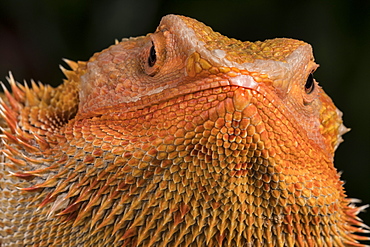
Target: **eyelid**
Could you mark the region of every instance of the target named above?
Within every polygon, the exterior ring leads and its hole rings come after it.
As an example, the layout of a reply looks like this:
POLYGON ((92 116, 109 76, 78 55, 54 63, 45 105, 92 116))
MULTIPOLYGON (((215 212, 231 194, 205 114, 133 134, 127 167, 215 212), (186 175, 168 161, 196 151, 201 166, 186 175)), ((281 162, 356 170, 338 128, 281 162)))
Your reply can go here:
POLYGON ((318 90, 319 86, 317 82, 313 76, 313 74, 314 70, 308 74, 306 78, 309 79, 309 77, 312 77, 312 88, 310 92, 307 92, 305 87, 306 83, 306 80, 304 83, 302 88, 303 92, 302 91, 303 103, 305 105, 309 105, 317 98, 318 94, 318 90))
POLYGON ((147 42, 144 46, 143 48, 142 61, 142 66, 145 73, 150 76, 155 76, 160 70, 163 66, 165 62, 166 56, 166 40, 163 34, 164 33, 159 32, 150 35, 147 42), (150 60, 151 52, 153 52, 153 48, 154 46, 155 56, 155 61, 151 64, 150 60))
POLYGON ((154 43, 152 41, 152 45, 150 49, 148 59, 148 63, 149 67, 153 67, 155 65, 157 58, 156 59, 157 54, 156 56, 156 51, 154 43))
POLYGON ((305 92, 307 94, 311 94, 315 89, 315 80, 313 76, 313 72, 311 72, 308 76, 306 80, 306 82, 304 86, 305 92))

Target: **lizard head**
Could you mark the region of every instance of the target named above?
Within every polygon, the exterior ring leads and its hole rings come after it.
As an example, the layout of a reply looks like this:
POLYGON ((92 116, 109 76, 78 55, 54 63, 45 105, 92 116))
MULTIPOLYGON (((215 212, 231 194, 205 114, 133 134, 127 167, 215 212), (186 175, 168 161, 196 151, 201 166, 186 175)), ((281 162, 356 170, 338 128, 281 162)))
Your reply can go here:
MULTIPOLYGON (((169 15, 163 18, 155 33, 142 37, 125 39, 100 53, 95 54, 87 64, 87 71, 81 78, 79 113, 84 116, 97 115, 111 111, 127 112, 166 100, 178 96, 224 86, 233 86, 243 88, 260 95, 260 99, 269 98, 268 105, 264 105, 265 108, 279 108, 281 119, 274 117, 275 121, 294 121, 294 125, 300 135, 306 135, 312 143, 332 157, 335 149, 341 141, 341 135, 346 132, 346 128, 342 124, 341 113, 317 83, 312 75, 318 66, 314 61, 311 45, 302 41, 284 38, 253 42, 244 42, 221 35, 202 23, 188 17, 169 15)), ((234 100, 235 105, 246 107, 251 103, 248 97, 240 97, 234 100)), ((262 108, 263 101, 257 103, 262 108)))

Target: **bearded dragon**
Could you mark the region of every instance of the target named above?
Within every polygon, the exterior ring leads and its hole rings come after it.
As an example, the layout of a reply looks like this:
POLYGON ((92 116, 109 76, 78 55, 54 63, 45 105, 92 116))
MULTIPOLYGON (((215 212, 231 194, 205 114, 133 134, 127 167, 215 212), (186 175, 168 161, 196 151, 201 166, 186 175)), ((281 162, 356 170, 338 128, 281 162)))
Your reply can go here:
POLYGON ((7 246, 358 246, 365 246, 358 241, 367 239, 368 228, 356 215, 366 207, 355 207, 355 200, 347 198, 339 175, 333 164, 334 153, 347 129, 342 123, 342 114, 314 79, 313 74, 317 68, 310 45, 302 41, 284 38, 253 42, 244 42, 224 36, 200 22, 184 16, 168 15, 163 18, 155 32, 141 37, 125 39, 94 55, 86 62, 65 61, 71 69, 62 69, 66 77, 63 84, 55 88, 32 81, 30 86, 16 82, 11 74, 8 79, 12 91, 5 90, 1 105, 0 224, 0 246, 7 246))

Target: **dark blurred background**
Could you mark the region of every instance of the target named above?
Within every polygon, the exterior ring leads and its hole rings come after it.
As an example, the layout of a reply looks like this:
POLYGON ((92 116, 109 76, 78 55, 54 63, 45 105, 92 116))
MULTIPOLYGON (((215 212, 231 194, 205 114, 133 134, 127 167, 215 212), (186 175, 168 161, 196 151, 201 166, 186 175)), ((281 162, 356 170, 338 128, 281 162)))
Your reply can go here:
MULTIPOLYGON (((63 76, 58 67, 64 57, 73 60, 87 60, 94 52, 99 51, 114 43, 114 39, 142 35, 154 31, 162 16, 169 13, 181 14, 198 19, 225 35, 239 39, 252 41, 278 37, 289 37, 303 40, 313 44, 316 61, 321 65, 314 76, 344 114, 344 123, 353 130, 344 136, 345 142, 341 144, 336 154, 335 163, 339 171, 343 171, 342 179, 346 182, 347 193, 350 197, 359 198, 366 204, 370 204, 370 36, 370 1, 331 0, 333 1, 289 1, 279 0, 245 1, 205 0, 194 1, 188 0, 138 0, 116 1, 112 0, 100 1, 66 0, 42 1, 26 0, 0 0, 0 79, 4 81, 10 70, 18 81, 28 80, 32 79, 55 85, 62 81, 63 76)), ((370 226, 370 208, 367 213, 360 215, 370 226)))

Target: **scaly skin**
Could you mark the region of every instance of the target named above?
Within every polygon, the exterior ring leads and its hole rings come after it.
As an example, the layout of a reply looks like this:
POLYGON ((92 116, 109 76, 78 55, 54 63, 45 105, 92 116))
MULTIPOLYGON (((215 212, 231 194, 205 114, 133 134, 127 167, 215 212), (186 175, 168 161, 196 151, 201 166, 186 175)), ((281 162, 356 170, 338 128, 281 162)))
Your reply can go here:
POLYGON ((354 206, 346 196, 337 171, 333 165, 334 152, 346 130, 342 123, 340 112, 311 76, 316 67, 310 44, 291 39, 275 39, 262 42, 243 42, 223 36, 201 23, 186 17, 170 15, 163 18, 156 32, 143 37, 126 39, 95 55, 87 62, 67 62, 72 70, 63 70, 67 78, 61 86, 54 88, 34 83, 30 87, 19 85, 10 75, 11 93, 6 91, 1 107, 2 123, 0 177, 0 246, 7 246, 363 246, 356 241, 368 238, 361 235, 366 227, 356 216, 363 208, 354 206))

